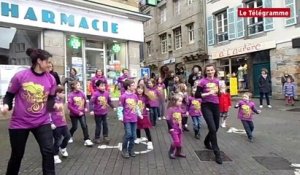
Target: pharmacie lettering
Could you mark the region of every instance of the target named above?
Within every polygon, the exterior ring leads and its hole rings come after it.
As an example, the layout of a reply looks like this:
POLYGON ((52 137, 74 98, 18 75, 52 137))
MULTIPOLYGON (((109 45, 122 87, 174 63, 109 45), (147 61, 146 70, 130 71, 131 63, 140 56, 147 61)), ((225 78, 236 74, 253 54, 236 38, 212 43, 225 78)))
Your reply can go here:
POLYGON ((74 27, 84 29, 92 29, 96 31, 110 32, 116 34, 118 34, 118 27, 119 29, 118 23, 115 23, 104 20, 98 19, 94 19, 88 18, 83 16, 79 18, 72 14, 62 13, 54 13, 53 11, 46 9, 35 10, 33 7, 28 7, 26 10, 25 14, 20 14, 20 9, 21 7, 17 4, 10 4, 5 2, 1 2, 1 16, 9 17, 14 18, 19 18, 17 19, 24 18, 22 19, 33 21, 53 24, 63 26, 74 27), (37 15, 39 12, 41 15, 41 19, 37 19, 37 15))

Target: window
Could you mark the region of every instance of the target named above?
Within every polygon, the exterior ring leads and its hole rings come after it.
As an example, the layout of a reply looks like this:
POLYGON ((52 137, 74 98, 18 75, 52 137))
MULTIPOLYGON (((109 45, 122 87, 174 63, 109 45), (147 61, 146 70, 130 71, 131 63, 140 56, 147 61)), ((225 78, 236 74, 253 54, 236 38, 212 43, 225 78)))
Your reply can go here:
POLYGON ((188 31, 188 37, 189 43, 193 43, 195 38, 194 29, 194 23, 190 23, 192 24, 187 25, 188 31))
POLYGON ((166 12, 167 13, 166 9, 166 5, 165 5, 161 7, 160 10, 160 22, 161 24, 166 21, 166 14, 167 16, 166 12))
POLYGON ((222 42, 228 40, 228 24, 227 11, 224 11, 218 14, 216 14, 216 25, 217 33, 216 31, 217 38, 217 42, 222 42))
POLYGON ((179 28, 174 29, 174 33, 175 45, 175 50, 180 49, 182 46, 182 40, 181 27, 177 27, 179 28))
MULTIPOLYGON (((250 18, 249 16, 248 21, 248 27, 247 25, 248 31, 248 35, 252 35, 263 31, 264 29, 263 18, 254 17, 250 18)), ((262 0, 255 0, 253 1, 252 1, 248 3, 247 4, 247 8, 262 8, 262 0)))
POLYGON ((25 52, 25 43, 15 43, 15 49, 16 53, 25 52))
POLYGON ((187 0, 187 4, 190 5, 193 3, 193 0, 187 0))
POLYGON ((150 56, 151 56, 151 41, 147 42, 146 41, 147 51, 147 55, 150 56))
POLYGON ((174 15, 179 15, 181 12, 180 4, 180 0, 175 0, 174 3, 174 15))
POLYGON ((162 34, 161 36, 160 34, 161 48, 161 53, 163 54, 167 52, 167 35, 166 34, 162 34))

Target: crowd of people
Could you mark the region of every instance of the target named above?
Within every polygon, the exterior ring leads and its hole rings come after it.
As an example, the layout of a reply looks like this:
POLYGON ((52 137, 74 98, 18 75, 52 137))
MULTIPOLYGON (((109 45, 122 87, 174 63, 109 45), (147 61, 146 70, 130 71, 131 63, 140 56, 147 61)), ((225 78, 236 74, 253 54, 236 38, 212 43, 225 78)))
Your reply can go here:
MULTIPOLYGON (((217 133, 220 125, 226 128, 226 121, 230 109, 232 105, 230 95, 225 84, 220 83, 215 65, 208 64, 202 70, 200 66, 195 65, 188 79, 190 91, 186 82, 180 77, 171 72, 166 75, 167 70, 163 69, 161 76, 152 78, 144 77, 136 82, 130 75, 128 69, 123 69, 122 74, 118 79, 118 86, 121 91, 119 103, 114 105, 111 100, 106 78, 101 70, 97 70, 91 81, 89 98, 82 90, 81 85, 76 76, 76 69, 72 69, 69 77, 61 84, 58 74, 53 71, 53 64, 48 59, 53 56, 45 50, 37 49, 28 49, 26 53, 32 60, 32 67, 17 73, 11 80, 0 111, 5 114, 10 110, 13 110, 9 126, 9 134, 11 146, 11 155, 7 168, 7 174, 11 175, 18 174, 23 156, 28 135, 32 132, 40 147, 42 159, 43 174, 55 174, 55 163, 61 163, 60 155, 64 157, 68 157, 67 145, 74 142, 74 136, 79 121, 83 134, 83 145, 89 147, 99 143, 109 144, 109 125, 107 121, 109 108, 114 110, 118 119, 123 122, 124 130, 122 149, 122 156, 126 158, 135 157, 134 146, 142 141, 141 130, 145 131, 147 142, 147 149, 154 149, 152 141, 151 131, 153 127, 157 127, 157 122, 165 119, 171 140, 171 144, 168 153, 170 160, 179 157, 185 158, 186 156, 183 152, 183 132, 189 132, 188 119, 192 120, 195 139, 200 139, 203 118, 207 124, 208 132, 204 140, 204 146, 215 153, 215 161, 219 164, 223 164, 218 143, 217 133), (70 114, 71 126, 69 130, 64 109, 64 86, 66 82, 70 90, 67 97, 67 106, 70 114), (86 116, 87 112, 94 117, 95 126, 94 138, 90 139, 86 116), (13 99, 16 100, 13 108, 13 99)), ((251 99, 251 93, 246 92, 234 107, 238 109, 238 117, 241 121, 247 134, 249 141, 253 143, 253 115, 262 112, 255 108, 255 104, 251 99)), ((263 95, 266 99, 268 107, 271 108, 269 97, 271 90, 270 80, 267 69, 263 69, 259 79, 260 101, 260 108, 262 108, 263 95)), ((294 104, 295 90, 296 88, 291 77, 285 75, 282 79, 283 89, 287 104, 294 104)))

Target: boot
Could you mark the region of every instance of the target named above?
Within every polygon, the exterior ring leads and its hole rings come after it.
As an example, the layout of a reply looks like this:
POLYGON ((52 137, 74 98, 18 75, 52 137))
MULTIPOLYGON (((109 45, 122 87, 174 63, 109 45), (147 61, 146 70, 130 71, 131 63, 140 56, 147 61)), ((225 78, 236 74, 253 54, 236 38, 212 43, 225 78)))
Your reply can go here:
POLYGON ((174 154, 175 147, 172 145, 171 145, 168 153, 169 155, 170 160, 171 159, 175 159, 176 158, 174 154))
POLYGON ((195 134, 195 138, 198 139, 200 139, 200 135, 199 130, 194 130, 195 134))
POLYGON ((215 151, 214 154, 215 152, 215 159, 216 163, 221 164, 223 163, 221 156, 219 151, 215 151))
POLYGON ((204 142, 205 148, 209 150, 212 150, 212 145, 211 147, 210 141, 209 141, 205 139, 204 142))
POLYGON ((186 155, 182 153, 182 147, 177 147, 176 150, 175 156, 183 158, 186 158, 186 155))

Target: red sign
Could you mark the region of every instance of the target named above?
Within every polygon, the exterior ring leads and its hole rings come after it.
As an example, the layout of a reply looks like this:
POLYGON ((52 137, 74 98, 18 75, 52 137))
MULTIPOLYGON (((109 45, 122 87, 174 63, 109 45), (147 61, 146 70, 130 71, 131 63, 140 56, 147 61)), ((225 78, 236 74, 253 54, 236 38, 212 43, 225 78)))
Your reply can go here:
POLYGON ((261 18, 272 17, 289 17, 291 16, 291 12, 290 8, 238 8, 238 17, 257 17, 261 18))

